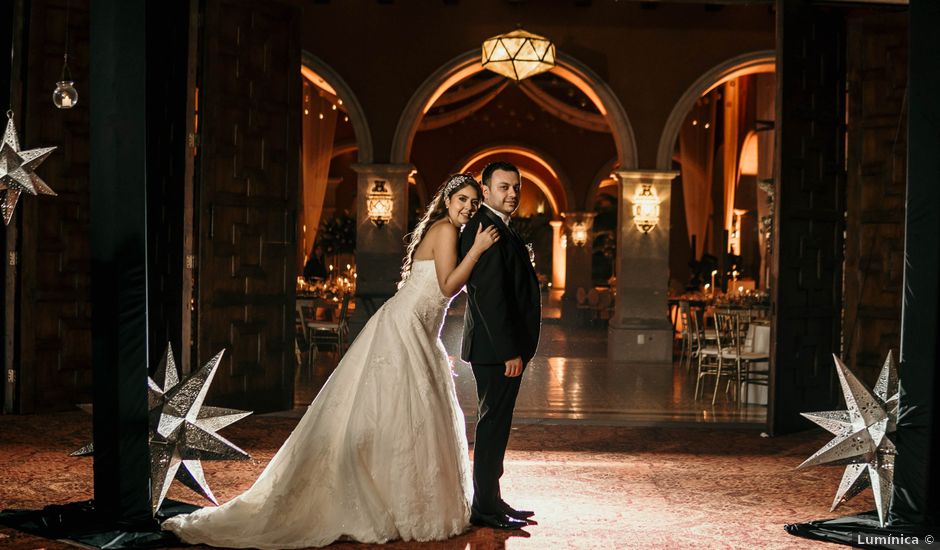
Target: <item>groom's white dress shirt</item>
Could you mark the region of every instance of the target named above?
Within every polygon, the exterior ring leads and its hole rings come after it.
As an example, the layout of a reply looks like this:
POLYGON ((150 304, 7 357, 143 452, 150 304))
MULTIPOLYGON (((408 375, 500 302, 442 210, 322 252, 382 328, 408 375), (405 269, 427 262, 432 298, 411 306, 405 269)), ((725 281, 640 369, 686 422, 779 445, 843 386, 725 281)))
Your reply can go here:
POLYGON ((504 223, 509 228, 511 218, 510 216, 495 209, 485 203, 482 205, 489 209, 499 217, 504 223))

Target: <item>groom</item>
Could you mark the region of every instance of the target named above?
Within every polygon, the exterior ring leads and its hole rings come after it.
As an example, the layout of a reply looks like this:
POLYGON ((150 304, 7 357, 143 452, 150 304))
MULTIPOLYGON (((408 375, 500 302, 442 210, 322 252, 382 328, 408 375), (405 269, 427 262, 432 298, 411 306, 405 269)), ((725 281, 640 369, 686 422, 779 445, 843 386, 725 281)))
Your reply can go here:
POLYGON ((471 510, 471 522, 478 525, 504 529, 517 529, 527 525, 526 521, 534 512, 514 509, 501 499, 499 481, 503 473, 503 461, 510 432, 514 407, 524 369, 533 356, 539 340, 541 307, 539 285, 525 244, 512 226, 510 218, 517 208, 521 197, 521 180, 518 168, 507 162, 494 162, 485 167, 482 174, 484 204, 464 228, 460 240, 461 260, 470 250, 479 227, 497 226, 502 237, 478 259, 466 286, 468 294, 461 358, 471 364, 477 387, 479 414, 475 437, 473 471, 474 495, 471 510))

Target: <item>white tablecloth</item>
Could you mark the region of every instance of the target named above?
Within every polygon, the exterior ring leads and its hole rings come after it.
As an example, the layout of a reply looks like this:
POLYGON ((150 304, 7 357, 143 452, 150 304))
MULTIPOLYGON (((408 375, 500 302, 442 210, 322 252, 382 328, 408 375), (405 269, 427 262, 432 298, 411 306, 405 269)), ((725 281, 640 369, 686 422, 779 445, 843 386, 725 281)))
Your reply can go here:
MULTIPOLYGON (((752 323, 748 328, 749 333, 747 340, 751 342, 750 350, 756 352, 770 353, 770 325, 758 324, 752 323)), ((752 384, 748 384, 747 389, 747 395, 743 397, 745 402, 751 404, 767 405, 768 401, 768 387, 764 385, 752 384)), ((769 363, 764 363, 756 362, 751 364, 751 370, 762 370, 769 369, 769 363)))

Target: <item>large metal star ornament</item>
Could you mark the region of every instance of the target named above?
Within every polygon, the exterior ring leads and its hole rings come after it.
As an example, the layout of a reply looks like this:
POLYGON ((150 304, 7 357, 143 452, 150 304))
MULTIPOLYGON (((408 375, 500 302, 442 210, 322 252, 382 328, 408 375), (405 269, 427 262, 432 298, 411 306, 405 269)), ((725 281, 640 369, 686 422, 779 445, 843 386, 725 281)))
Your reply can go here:
POLYGON ((898 388, 897 366, 893 353, 889 351, 873 391, 860 382, 839 358, 834 355, 835 364, 847 407, 846 411, 829 411, 800 414, 836 436, 831 441, 801 464, 797 468, 822 464, 847 466, 832 505, 831 511, 860 492, 870 483, 874 494, 877 511, 881 527, 885 525, 892 489, 896 447, 886 435, 896 430, 899 397, 898 388))
POLYGON ((247 453, 215 432, 251 414, 240 410, 202 406, 224 351, 220 352, 194 374, 180 383, 170 345, 155 374, 155 379, 148 379, 151 435, 150 440, 151 458, 152 510, 157 512, 173 480, 178 479, 185 485, 214 503, 218 504, 205 479, 200 460, 214 460, 249 459, 247 453))
MULTIPOLYGON (((222 350, 194 374, 180 382, 170 343, 166 351, 153 377, 148 379, 149 439, 151 462, 151 501, 153 514, 158 511, 174 479, 178 480, 217 505, 217 501, 206 481, 200 460, 244 460, 250 458, 247 453, 215 432, 251 414, 251 412, 202 405, 223 354, 222 350)), ((93 443, 73 452, 71 456, 86 456, 94 453, 93 443)))
POLYGON ((54 195, 56 194, 40 177, 35 174, 34 169, 46 159, 57 147, 48 147, 21 151, 19 144, 13 119, 12 112, 8 112, 8 121, 2 142, 0 142, 0 206, 5 224, 9 224, 21 192, 26 192, 33 195, 40 194, 54 195))

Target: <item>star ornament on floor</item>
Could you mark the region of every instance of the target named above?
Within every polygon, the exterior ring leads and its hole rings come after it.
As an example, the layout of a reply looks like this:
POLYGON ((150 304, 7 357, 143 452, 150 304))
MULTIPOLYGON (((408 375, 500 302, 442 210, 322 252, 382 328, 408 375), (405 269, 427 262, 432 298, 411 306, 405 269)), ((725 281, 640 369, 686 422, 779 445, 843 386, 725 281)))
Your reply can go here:
POLYGON ((823 464, 834 465, 847 465, 832 505, 831 511, 860 492, 870 483, 873 491, 880 524, 884 527, 892 490, 896 447, 887 435, 896 431, 899 398, 898 387, 897 366, 893 353, 889 352, 872 392, 855 377, 842 361, 834 355, 835 364, 847 407, 846 411, 835 411, 800 413, 836 436, 831 441, 801 464, 797 468, 823 464))
POLYGON ((8 121, 2 142, 0 142, 0 206, 5 224, 9 224, 19 197, 23 191, 33 195, 42 194, 53 195, 57 194, 39 177, 35 174, 34 169, 46 159, 57 147, 48 147, 21 151, 19 144, 13 119, 12 112, 8 112, 8 121))
POLYGON ((251 414, 251 412, 204 406, 203 403, 223 354, 223 349, 193 375, 179 383, 171 348, 168 344, 166 355, 161 361, 154 378, 148 380, 148 395, 150 415, 151 486, 152 511, 156 513, 175 478, 217 505, 217 501, 207 484, 200 460, 244 460, 250 458, 247 453, 219 435, 217 431, 251 414))

